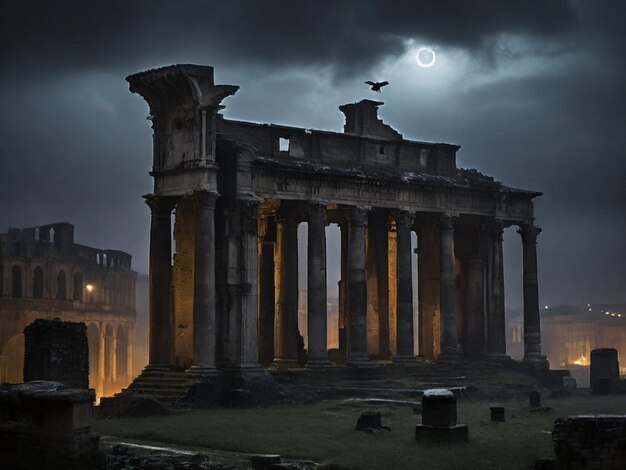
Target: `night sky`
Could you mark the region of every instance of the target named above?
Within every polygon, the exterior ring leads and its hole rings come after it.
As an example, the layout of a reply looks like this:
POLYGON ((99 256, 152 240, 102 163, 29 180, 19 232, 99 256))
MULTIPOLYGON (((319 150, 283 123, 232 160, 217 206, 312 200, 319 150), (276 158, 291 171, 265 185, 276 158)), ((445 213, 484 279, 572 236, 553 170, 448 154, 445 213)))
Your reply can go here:
MULTIPOLYGON (((458 166, 477 169, 511 186, 545 192, 535 203, 537 224, 543 228, 538 247, 541 305, 626 302, 626 2, 616 1, 389 1, 147 1, 2 1, 0 13, 0 231, 67 220, 76 226, 76 242, 98 247, 122 249, 133 254, 135 271, 147 273, 149 210, 140 196, 151 191, 151 134, 146 103, 139 96, 130 94, 124 78, 131 73, 178 62, 214 65, 216 83, 240 85, 239 93, 225 100, 225 118, 343 131, 343 116, 336 107, 365 98, 384 100, 379 115, 408 139, 459 143, 458 166), (438 58, 433 68, 420 68, 415 61, 416 50, 423 46, 432 47, 438 58), (364 80, 389 80, 381 95, 369 91, 364 80)), ((521 307, 521 240, 513 227, 505 232, 507 308, 521 307)))

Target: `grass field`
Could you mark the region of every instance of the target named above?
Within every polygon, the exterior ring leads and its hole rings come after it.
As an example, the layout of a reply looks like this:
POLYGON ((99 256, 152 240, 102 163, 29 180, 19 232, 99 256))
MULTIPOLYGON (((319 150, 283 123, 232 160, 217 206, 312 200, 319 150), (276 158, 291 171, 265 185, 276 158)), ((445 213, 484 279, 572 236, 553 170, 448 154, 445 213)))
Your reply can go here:
POLYGON ((248 453, 276 453, 288 457, 338 464, 342 468, 363 469, 530 469, 537 458, 554 456, 550 432, 556 418, 577 414, 626 414, 626 395, 604 397, 590 396, 588 391, 577 391, 572 397, 555 400, 543 399, 543 404, 553 408, 548 412, 531 412, 526 409, 528 402, 513 400, 499 402, 506 407, 506 423, 492 423, 489 418, 489 402, 460 402, 458 409, 459 422, 469 426, 469 442, 445 446, 417 443, 414 438, 414 426, 421 422, 421 416, 413 414, 411 406, 381 406, 348 404, 340 400, 325 401, 312 404, 279 405, 261 409, 218 409, 195 411, 161 417, 125 419, 96 420, 94 429, 99 435, 130 439, 148 440, 171 446, 181 445, 201 449, 210 449, 248 453), (358 417, 365 409, 379 409, 383 416, 383 424, 391 427, 393 431, 368 434, 353 430, 358 417))

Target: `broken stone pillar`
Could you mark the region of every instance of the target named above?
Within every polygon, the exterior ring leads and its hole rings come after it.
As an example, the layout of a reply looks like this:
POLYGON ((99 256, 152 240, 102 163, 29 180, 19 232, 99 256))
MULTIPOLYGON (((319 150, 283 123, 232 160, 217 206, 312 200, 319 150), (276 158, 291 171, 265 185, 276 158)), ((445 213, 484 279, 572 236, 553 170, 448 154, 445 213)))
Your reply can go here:
POLYGON ((367 353, 367 329, 366 324, 367 302, 367 292, 365 274, 365 210, 358 207, 352 207, 350 211, 350 221, 348 255, 348 319, 349 323, 347 364, 356 366, 369 364, 369 357, 367 353))
POLYGON ((547 368, 548 364, 545 356, 541 355, 541 342, 537 270, 537 260, 536 251, 537 237, 542 230, 538 227, 527 224, 520 226, 518 232, 521 235, 523 244, 523 287, 524 309, 524 361, 536 367, 542 368, 547 368))
POLYGON ((171 212, 176 202, 175 198, 154 196, 146 196, 146 202, 151 210, 150 253, 149 280, 149 361, 148 368, 169 368, 172 363, 173 337, 173 328, 171 310, 171 266, 172 258, 171 235, 171 212))
POLYGON ((215 366, 216 338, 216 320, 215 316, 216 306, 215 275, 215 233, 214 212, 217 195, 209 192, 199 192, 195 194, 196 206, 196 224, 194 268, 193 331, 193 358, 190 372, 195 375, 204 376, 214 375, 218 372, 215 366))
POLYGON ((416 426, 415 438, 419 441, 425 440, 439 442, 468 441, 468 430, 467 425, 457 424, 457 410, 456 399, 454 395, 450 390, 444 389, 429 389, 424 392, 422 399, 422 424, 416 426))
POLYGON ((47 380, 59 382, 66 387, 76 389, 89 389, 89 362, 88 357, 89 351, 86 333, 86 327, 85 323, 63 322, 57 319, 53 320, 37 319, 25 328, 24 332, 25 338, 24 381, 47 380))
POLYGON ((397 274, 396 278, 397 284, 397 309, 396 316, 397 352, 392 361, 399 363, 415 363, 413 325, 412 267, 411 232, 411 218, 409 213, 405 211, 401 211, 394 214, 396 222, 397 238, 397 257, 396 270, 397 274))
POLYGON ((616 392, 619 380, 619 370, 618 353, 616 349, 610 348, 599 348, 591 351, 590 382, 591 389, 593 394, 607 394, 616 392))
POLYGON ((327 307, 326 262, 325 208, 325 206, 318 204, 313 204, 309 207, 308 230, 308 274, 307 297, 308 345, 308 358, 307 367, 325 367, 329 366, 327 343, 327 307))
POLYGON ((277 238, 275 258, 276 274, 275 284, 276 288, 276 306, 274 354, 273 364, 278 367, 298 366, 298 320, 297 316, 298 302, 298 264, 297 241, 297 230, 298 224, 288 204, 283 202, 279 219, 277 219, 277 238))
POLYGON ((458 337, 456 313, 456 295, 454 240, 454 228, 452 216, 442 216, 440 220, 441 240, 440 279, 441 315, 441 359, 456 359, 458 356, 458 337))

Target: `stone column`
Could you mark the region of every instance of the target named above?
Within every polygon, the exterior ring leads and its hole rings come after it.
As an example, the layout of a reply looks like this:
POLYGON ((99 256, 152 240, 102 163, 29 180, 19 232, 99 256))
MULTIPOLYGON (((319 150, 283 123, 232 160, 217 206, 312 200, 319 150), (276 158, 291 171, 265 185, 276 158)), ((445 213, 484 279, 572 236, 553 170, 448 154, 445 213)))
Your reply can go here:
POLYGON ((240 368, 255 369, 260 369, 258 357, 258 332, 257 328, 258 304, 258 214, 259 201, 251 199, 239 200, 239 205, 241 209, 241 253, 240 257, 241 275, 241 298, 240 350, 236 359, 235 365, 240 368))
POLYGON ((309 207, 308 230, 308 275, 307 298, 308 346, 308 367, 326 367, 330 365, 328 358, 327 341, 327 316, 326 251, 325 216, 325 206, 318 204, 313 204, 309 207))
POLYGON ((133 378, 133 356, 134 334, 134 330, 133 325, 129 325, 127 329, 126 338, 126 366, 127 380, 130 384, 133 378))
POLYGON ((347 364, 355 366, 366 365, 370 362, 367 352, 367 292, 365 274, 365 219, 366 213, 364 209, 357 207, 352 207, 350 211, 348 251, 348 284, 347 288, 348 306, 348 320, 349 324, 348 333, 347 364))
POLYGON ((541 343, 538 289, 536 248, 537 237, 542 230, 538 227, 524 223, 517 232, 521 234, 523 245, 523 287, 524 309, 524 361, 541 366, 547 365, 546 357, 541 355, 541 343))
POLYGON ((110 352, 110 383, 114 385, 117 381, 117 328, 113 327, 112 333, 110 337, 111 341, 110 352))
POLYGON ((215 234, 214 215, 216 194, 202 191, 195 194, 196 206, 194 273, 193 327, 193 352, 192 365, 189 371, 194 375, 205 376, 215 375, 217 371, 215 366, 216 330, 215 248, 215 234))
POLYGON ((340 226, 340 277, 338 289, 338 338, 340 357, 345 360, 347 356, 347 329, 348 325, 347 312, 347 294, 348 272, 348 236, 349 228, 346 220, 340 226))
POLYGON ((262 365, 266 366, 270 364, 274 357, 274 324, 275 310, 274 257, 276 229, 273 219, 268 217, 261 221, 264 230, 264 235, 260 236, 259 245, 259 286, 258 290, 259 300, 259 329, 258 333, 259 349, 259 359, 262 365))
POLYGON ((489 245, 490 252, 489 287, 488 337, 487 348, 487 353, 490 356, 501 357, 506 357, 506 334, 505 317, 504 284, 503 253, 502 249, 503 235, 503 225, 501 221, 495 220, 491 226, 489 245))
POLYGON ((440 358, 454 358, 458 356, 458 341, 456 311, 456 293, 455 270, 454 237, 454 229, 452 217, 445 215, 440 218, 441 259, 440 260, 440 294, 441 316, 441 354, 440 358))
POLYGON ((173 335, 173 327, 171 307, 171 266, 172 262, 171 231, 171 212, 174 206, 175 199, 156 196, 149 196, 145 199, 151 210, 149 285, 149 367, 155 368, 169 368, 172 361, 173 335))
POLYGON ((298 362, 297 350, 298 338, 298 320, 297 316, 298 304, 298 284, 297 221, 290 211, 281 210, 281 214, 277 222, 277 244, 275 256, 275 261, 277 278, 275 282, 276 288, 275 296, 277 300, 274 339, 274 359, 273 364, 278 367, 296 366, 298 362))
POLYGON ((413 303, 412 280, 411 222, 411 215, 405 211, 399 211, 394 214, 397 236, 397 260, 396 264, 397 302, 396 322, 397 352, 392 361, 399 363, 415 362, 413 326, 413 303))

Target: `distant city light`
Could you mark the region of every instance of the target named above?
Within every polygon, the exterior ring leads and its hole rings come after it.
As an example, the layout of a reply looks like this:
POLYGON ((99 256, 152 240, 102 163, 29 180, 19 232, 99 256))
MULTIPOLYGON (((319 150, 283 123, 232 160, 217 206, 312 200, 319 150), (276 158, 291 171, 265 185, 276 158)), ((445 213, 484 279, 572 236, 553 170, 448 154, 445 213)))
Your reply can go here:
POLYGON ((592 311, 591 307, 590 309, 589 307, 588 311, 592 311))
POLYGON ((592 305, 588 304, 586 305, 589 307, 592 305))
POLYGON ((87 284, 85 287, 87 291, 91 293, 94 289, 94 286, 90 284, 87 284))
POLYGON ((623 316, 621 314, 617 314, 618 318, 619 317, 623 316))
POLYGON ((614 317, 617 315, 615 313, 611 313, 611 316, 614 317))
POLYGON ((549 308, 546 304, 545 309, 547 310, 549 308))

